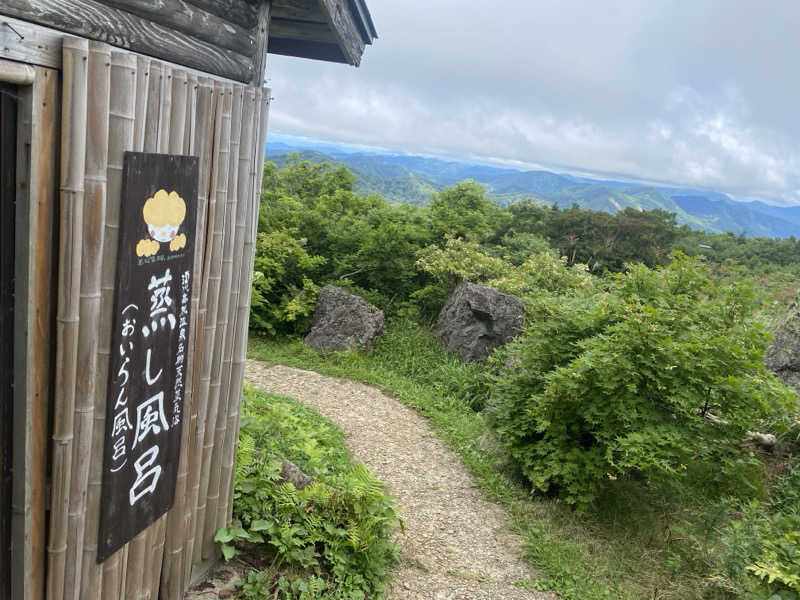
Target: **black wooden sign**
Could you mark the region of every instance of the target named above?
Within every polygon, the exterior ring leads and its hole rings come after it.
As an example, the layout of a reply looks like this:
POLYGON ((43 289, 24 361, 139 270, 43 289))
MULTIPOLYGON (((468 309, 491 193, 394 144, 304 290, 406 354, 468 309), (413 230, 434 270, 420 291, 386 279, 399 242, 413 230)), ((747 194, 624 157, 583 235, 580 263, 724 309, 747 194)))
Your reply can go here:
POLYGON ((109 371, 99 534, 97 561, 102 562, 166 512, 173 504, 180 450, 183 400, 186 378, 195 241, 198 175, 198 162, 196 157, 127 152, 124 159, 117 270, 109 371))

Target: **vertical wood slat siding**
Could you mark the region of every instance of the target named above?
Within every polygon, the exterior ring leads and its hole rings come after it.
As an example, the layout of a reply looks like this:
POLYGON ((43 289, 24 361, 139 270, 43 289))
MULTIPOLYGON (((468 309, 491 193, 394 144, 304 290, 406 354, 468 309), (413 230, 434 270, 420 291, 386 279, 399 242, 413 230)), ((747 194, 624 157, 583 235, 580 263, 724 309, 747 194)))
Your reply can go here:
POLYGON ((242 255, 242 273, 241 277, 234 349, 230 390, 236 394, 230 414, 229 428, 232 433, 230 440, 229 460, 227 464, 228 475, 226 493, 226 497, 229 504, 225 517, 225 522, 229 522, 233 496, 233 482, 235 458, 241 412, 241 392, 243 383, 247 344, 251 295, 250 291, 252 282, 255 250, 255 239, 257 234, 261 181, 263 170, 270 93, 268 88, 261 88, 256 90, 258 100, 257 105, 260 109, 257 121, 258 141, 253 147, 254 157, 251 164, 251 194, 246 223, 244 247, 242 255))
MULTIPOLYGON (((98 383, 97 390, 102 397, 103 409, 105 413, 110 346, 113 320, 114 293, 119 237, 124 152, 133 147, 136 103, 137 60, 135 55, 114 50, 111 59, 111 86, 109 128, 108 166, 107 170, 108 186, 105 235, 107 243, 104 247, 102 288, 103 292, 101 326, 99 330, 101 346, 104 350, 103 364, 105 377, 98 383)), ((128 549, 124 548, 104 563, 102 576, 103 600, 127 599, 126 591, 127 559, 128 549)), ((105 425, 96 432, 101 439, 105 434, 105 425)), ((93 532, 96 539, 99 531, 96 524, 93 532)), ((102 449, 98 458, 102 470, 102 449)))
POLYGON ((90 42, 88 62, 88 101, 87 114, 83 244, 81 260, 80 327, 78 342, 78 372, 76 386, 75 421, 75 435, 73 445, 73 472, 70 494, 65 583, 65 592, 71 600, 81 600, 80 587, 85 531, 86 502, 92 444, 96 383, 97 349, 98 342, 97 333, 101 304, 100 287, 105 218, 105 205, 108 135, 111 47, 98 42, 90 42))
POLYGON ((220 306, 223 254, 228 205, 227 195, 230 148, 231 115, 233 103, 233 91, 231 86, 225 85, 220 88, 222 105, 220 134, 214 148, 214 163, 212 169, 212 193, 215 197, 216 209, 220 218, 215 221, 211 267, 209 274, 209 301, 206 319, 206 338, 204 342, 204 359, 200 382, 202 392, 208 395, 208 406, 203 438, 201 471, 194 539, 194 557, 205 559, 202 548, 207 547, 204 539, 207 498, 211 468, 210 464, 216 425, 216 417, 218 406, 218 397, 214 397, 211 385, 213 372, 216 360, 214 353, 217 331, 217 319, 220 306))
POLYGON ((56 375, 54 417, 51 515, 48 550, 48 598, 54 600, 64 599, 69 499, 72 471, 72 452, 78 341, 80 293, 81 249, 83 242, 83 205, 87 112, 88 40, 66 39, 63 46, 63 76, 65 82, 62 101, 62 141, 60 203, 60 254, 58 272, 58 312, 56 330, 56 375))
POLYGON ((15 331, 15 344, 19 351, 15 355, 14 470, 19 476, 12 497, 12 535, 15 541, 12 556, 12 599, 40 600, 44 597, 46 576, 46 537, 47 521, 45 488, 48 460, 49 412, 52 396, 55 299, 51 295, 56 286, 55 249, 57 237, 58 167, 60 128, 60 89, 58 72, 49 68, 35 67, 32 84, 18 88, 20 109, 18 133, 17 230, 20 234, 16 255, 17 305, 22 307, 17 316, 19 326, 15 331))
POLYGON ((201 561, 201 541, 198 534, 198 521, 203 522, 199 509, 205 500, 201 498, 203 449, 205 434, 207 427, 209 388, 208 384, 212 358, 210 349, 213 345, 214 321, 216 314, 216 302, 218 291, 212 278, 213 258, 222 218, 221 207, 217 202, 215 171, 218 165, 218 142, 221 137, 223 118, 224 90, 220 85, 211 82, 214 109, 213 136, 210 151, 206 158, 207 162, 208 178, 203 182, 207 187, 207 224, 202 273, 202 287, 199 316, 196 322, 197 338, 195 349, 196 370, 193 381, 196 396, 197 414, 196 426, 191 446, 193 475, 190 496, 192 518, 187 535, 186 550, 190 577, 192 565, 201 561))
MULTIPOLYGON (((204 249, 210 237, 209 232, 213 230, 213 217, 208 196, 214 138, 213 133, 216 116, 216 98, 211 80, 199 77, 198 84, 196 130, 194 153, 199 157, 199 187, 198 196, 199 210, 196 245, 204 250, 195 254, 193 294, 193 325, 191 333, 196 351, 188 355, 192 369, 191 373, 187 370, 187 381, 192 389, 192 405, 189 423, 189 437, 187 463, 188 468, 185 504, 183 550, 181 557, 183 573, 173 573, 176 579, 180 577, 184 588, 189 585, 193 564, 193 538, 200 473, 200 460, 203 454, 197 450, 202 446, 201 422, 205 417, 204 407, 200 406, 200 396, 197 384, 199 375, 208 284, 205 267, 206 261, 210 256, 204 249)), ((172 582, 173 588, 178 583, 172 582)))
MULTIPOLYGON (((172 69, 166 83, 170 86, 169 95, 169 105, 162 104, 164 111, 161 117, 168 125, 161 140, 162 144, 159 150, 164 153, 173 154, 182 154, 185 136, 187 89, 188 80, 186 72, 182 70, 172 69)), ((151 532, 149 569, 145 573, 146 578, 142 585, 144 592, 139 596, 144 600, 157 600, 159 593, 165 546, 165 539, 168 515, 162 515, 150 528, 151 532)))
POLYGON ((239 138, 241 131, 242 103, 242 90, 236 88, 232 93, 231 123, 227 159, 226 204, 224 238, 221 268, 220 293, 218 304, 217 323, 213 353, 215 357, 211 375, 211 397, 216 408, 216 416, 209 414, 206 447, 211 450, 206 460, 209 466, 209 476, 206 494, 206 507, 204 531, 203 559, 212 558, 214 551, 213 537, 216 531, 209 529, 210 514, 216 513, 219 493, 218 449, 217 451, 219 415, 222 409, 222 400, 220 392, 222 369, 222 360, 227 324, 227 312, 230 299, 230 282, 232 277, 233 253, 235 226, 236 190, 239 138))
MULTIPOLYGON (((223 415, 225 430, 222 442, 222 455, 220 463, 221 495, 223 501, 219 503, 215 523, 218 528, 220 522, 227 523, 227 516, 220 518, 228 513, 228 488, 230 451, 232 446, 229 431, 231 409, 236 408, 230 404, 237 398, 231 386, 231 372, 233 351, 237 330, 237 318, 243 260, 237 266, 232 284, 232 294, 229 306, 228 317, 230 331, 224 351, 223 366, 224 388, 226 399, 227 412, 223 415)), ((246 234, 247 216, 252 195, 252 172, 254 127, 243 128, 238 158, 239 164, 237 188, 241 197, 237 206, 236 225, 236 238, 234 250, 234 256, 242 256, 246 234)), ((257 115, 254 90, 250 89, 245 94, 243 114, 246 121, 254 123, 257 115)))
MULTIPOLYGON (((54 433, 69 442, 70 476, 54 474, 54 483, 61 477, 69 489, 63 513, 52 514, 50 551, 57 558, 48 564, 48 597, 54 600, 81 598, 149 600, 181 598, 194 568, 207 558, 218 556, 212 539, 220 522, 227 525, 231 504, 231 469, 241 397, 241 381, 230 376, 234 362, 228 353, 242 346, 242 302, 249 299, 249 274, 243 272, 253 259, 241 253, 252 249, 253 222, 257 213, 253 167, 263 162, 263 151, 252 146, 261 141, 261 90, 227 82, 217 82, 123 51, 108 52, 106 47, 94 44, 86 62, 87 75, 82 83, 68 67, 62 83, 68 97, 76 85, 90 88, 90 122, 70 120, 73 126, 62 142, 62 154, 71 162, 75 144, 90 142, 82 175, 64 186, 64 194, 87 187, 86 213, 64 212, 62 225, 77 236, 91 237, 91 245, 64 240, 81 253, 83 261, 62 251, 61 263, 70 265, 70 273, 81 272, 77 316, 74 296, 58 298, 62 330, 72 322, 74 331, 65 340, 77 344, 85 380, 72 380, 72 390, 64 387, 55 406, 61 416, 54 433), (96 566, 97 542, 106 397, 118 239, 123 153, 128 150, 198 155, 200 162, 195 268, 191 304, 195 352, 188 353, 181 453, 173 508, 105 562, 96 566), (57 551, 63 547, 63 557, 71 557, 67 568, 57 551), (74 442, 65 432, 75 430, 74 442), (64 544, 54 545, 63 533, 64 544)), ((62 374, 72 365, 62 335, 59 339, 57 367, 62 374)), ((68 453, 54 445, 53 456, 63 462, 68 453)), ((65 43, 65 62, 74 58, 65 43)))
MULTIPOLYGON (((183 419, 181 441, 181 446, 174 504, 167 517, 166 542, 167 542, 160 585, 160 595, 165 598, 179 598, 184 589, 184 566, 185 562, 184 543, 187 527, 187 501, 189 454, 193 423, 192 415, 193 391, 191 383, 193 376, 194 353, 189 353, 187 357, 185 376, 187 383, 182 410, 183 419)), ((183 154, 197 155, 198 133, 196 129, 197 119, 196 112, 203 109, 198 107, 198 82, 196 76, 190 75, 187 81, 186 118, 183 154)), ((203 239, 205 232, 205 204, 199 201, 198 206, 195 239, 203 239)), ((196 275, 192 283, 191 305, 190 310, 192 315, 196 315, 198 306, 199 283, 196 275)), ((194 268, 196 274, 201 253, 196 252, 194 268)), ((192 328, 188 342, 191 347, 194 339, 194 328, 192 328)))

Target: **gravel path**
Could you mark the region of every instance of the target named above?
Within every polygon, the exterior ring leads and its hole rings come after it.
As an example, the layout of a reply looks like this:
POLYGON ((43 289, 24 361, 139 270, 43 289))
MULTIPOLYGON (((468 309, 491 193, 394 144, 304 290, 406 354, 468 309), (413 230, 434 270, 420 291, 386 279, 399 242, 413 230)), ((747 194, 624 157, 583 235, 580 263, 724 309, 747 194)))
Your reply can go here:
POLYGON ((387 491, 395 497, 405 524, 406 534, 401 539, 401 563, 395 570, 393 586, 386 597, 390 600, 480 600, 555 599, 555 595, 522 588, 514 582, 529 582, 536 574, 519 559, 522 540, 508 530, 508 517, 500 507, 486 501, 456 454, 444 446, 422 416, 375 388, 343 379, 330 378, 311 372, 249 360, 246 366, 246 380, 264 391, 293 398, 317 409, 333 421, 345 434, 348 446, 356 458, 367 465, 386 483, 387 491))

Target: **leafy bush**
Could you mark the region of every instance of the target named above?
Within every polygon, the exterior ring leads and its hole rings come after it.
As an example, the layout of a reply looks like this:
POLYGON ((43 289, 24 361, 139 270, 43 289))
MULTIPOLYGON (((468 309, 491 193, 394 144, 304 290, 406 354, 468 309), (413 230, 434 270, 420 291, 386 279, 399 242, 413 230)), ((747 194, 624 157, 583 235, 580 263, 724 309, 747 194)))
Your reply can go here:
POLYGON ((326 263, 325 257, 310 255, 305 247, 305 241, 294 236, 289 231, 276 231, 269 233, 259 233, 256 242, 256 252, 252 285, 250 325, 254 330, 274 334, 280 331, 289 332, 300 332, 306 327, 308 318, 313 314, 319 287, 312 279, 320 266, 326 263))
POLYGON ((272 558, 273 570, 249 575, 243 590, 245 597, 305 598, 340 599, 381 597, 392 564, 398 556, 391 535, 400 524, 389 497, 382 493, 383 484, 362 464, 351 464, 340 433, 333 425, 314 412, 288 400, 247 390, 238 455, 234 501, 234 515, 242 525, 220 530, 216 536, 226 558, 233 556, 238 545, 255 544, 272 558), (291 460, 316 481, 299 491, 291 483, 279 483, 281 465, 279 457, 291 460))
POLYGON ((764 581, 776 600, 796 600, 800 592, 800 514, 795 513, 778 513, 769 520, 769 525, 763 535, 763 545, 761 556, 748 569, 764 581))
POLYGON ((487 249, 474 242, 448 236, 443 248, 431 244, 418 253, 417 267, 434 278, 432 283, 411 295, 429 313, 438 312, 447 297, 459 282, 468 281, 487 286, 502 292, 524 297, 533 297, 545 292, 571 293, 576 290, 587 290, 593 287, 593 279, 582 266, 567 267, 564 260, 557 259, 551 252, 541 252, 530 255, 519 265, 497 256, 492 256, 487 249))
MULTIPOLYGON (((544 297, 528 306, 528 327, 506 350, 515 367, 503 371, 493 392, 492 413, 503 441, 535 488, 556 493, 567 502, 584 508, 593 502, 603 482, 633 475, 649 478, 684 476, 690 464, 714 464, 722 485, 759 461, 741 440, 763 419, 778 412, 785 414, 795 405, 795 396, 764 368, 765 330, 748 320, 753 307, 746 288, 715 287, 705 269, 683 255, 676 255, 668 267, 657 271, 636 265, 607 283, 607 292, 593 296, 544 297), (705 418, 709 413, 723 420, 713 421, 705 418)), ((737 483, 747 485, 747 480, 739 477, 737 483)))

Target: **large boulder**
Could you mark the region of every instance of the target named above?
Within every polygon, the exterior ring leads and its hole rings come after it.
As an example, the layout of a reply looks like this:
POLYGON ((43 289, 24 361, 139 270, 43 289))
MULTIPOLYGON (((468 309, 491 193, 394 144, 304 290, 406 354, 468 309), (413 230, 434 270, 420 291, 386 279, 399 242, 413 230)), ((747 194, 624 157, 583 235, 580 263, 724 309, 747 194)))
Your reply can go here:
POLYGON ((522 330, 524 312, 524 302, 515 296, 499 292, 490 288, 464 281, 454 291, 448 299, 438 317, 436 331, 444 343, 448 351, 459 353, 465 361, 477 361, 485 359, 493 349, 510 341, 522 330))
POLYGON ((373 308, 362 298, 336 286, 327 285, 320 291, 314 313, 311 330, 304 339, 313 349, 342 351, 352 349, 358 346, 371 347, 375 339, 385 331, 385 321, 383 312, 373 308))
POLYGON ((782 378, 784 383, 800 391, 800 295, 790 305, 786 314, 775 330, 773 340, 766 352, 766 364, 768 368, 782 378))

